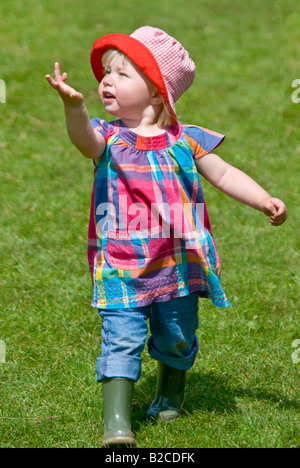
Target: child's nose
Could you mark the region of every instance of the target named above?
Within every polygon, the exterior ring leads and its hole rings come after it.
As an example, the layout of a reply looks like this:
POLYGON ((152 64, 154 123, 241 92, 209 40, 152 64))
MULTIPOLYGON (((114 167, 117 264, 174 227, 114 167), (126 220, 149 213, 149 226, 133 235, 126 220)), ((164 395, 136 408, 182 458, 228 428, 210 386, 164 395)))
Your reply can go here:
POLYGON ((106 85, 112 85, 112 78, 110 74, 108 74, 104 76, 103 80, 103 84, 106 85))

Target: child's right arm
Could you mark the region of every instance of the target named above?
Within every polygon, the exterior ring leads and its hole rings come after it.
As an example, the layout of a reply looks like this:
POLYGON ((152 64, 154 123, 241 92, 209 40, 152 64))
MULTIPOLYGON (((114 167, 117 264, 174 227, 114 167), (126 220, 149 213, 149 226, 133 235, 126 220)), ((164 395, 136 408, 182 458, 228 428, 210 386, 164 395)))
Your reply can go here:
POLYGON ((88 113, 83 101, 83 95, 66 84, 67 76, 66 72, 61 76, 59 63, 55 62, 54 79, 49 75, 45 76, 51 86, 58 91, 64 104, 67 130, 70 138, 73 143, 85 157, 93 159, 98 163, 102 154, 103 154, 106 144, 104 137, 98 132, 93 129, 88 113))

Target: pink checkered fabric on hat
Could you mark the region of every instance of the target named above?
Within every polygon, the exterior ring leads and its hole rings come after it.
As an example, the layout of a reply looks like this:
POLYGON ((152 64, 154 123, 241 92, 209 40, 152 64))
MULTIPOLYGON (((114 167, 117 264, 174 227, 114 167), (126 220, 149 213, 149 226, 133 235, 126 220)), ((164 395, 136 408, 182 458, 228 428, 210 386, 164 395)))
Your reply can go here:
POLYGON ((191 85, 194 79, 195 73, 195 65, 188 53, 178 41, 160 29, 149 26, 145 26, 136 30, 129 36, 125 34, 116 33, 107 35, 100 38, 94 43, 91 53, 91 63, 93 71, 97 80, 101 82, 104 76, 102 62, 102 58, 105 52, 110 49, 118 49, 130 58, 141 70, 147 76, 151 79, 164 99, 169 105, 172 112, 172 120, 177 122, 175 103, 178 99, 191 85))
POLYGON ((195 65, 189 54, 177 40, 158 28, 148 26, 144 26, 133 32, 130 36, 143 44, 152 54, 160 70, 168 93, 170 105, 176 116, 175 103, 179 98, 192 84, 195 76, 195 65))

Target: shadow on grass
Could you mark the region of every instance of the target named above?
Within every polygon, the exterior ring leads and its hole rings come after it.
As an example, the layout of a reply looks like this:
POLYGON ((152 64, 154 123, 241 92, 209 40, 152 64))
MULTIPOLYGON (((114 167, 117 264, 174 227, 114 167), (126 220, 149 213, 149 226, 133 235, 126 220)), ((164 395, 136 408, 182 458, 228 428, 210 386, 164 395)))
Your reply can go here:
MULTIPOLYGON (((289 400, 279 394, 270 392, 267 390, 256 388, 244 388, 234 386, 230 377, 222 376, 212 373, 200 374, 194 371, 189 371, 186 388, 184 409, 184 413, 191 414, 195 411, 205 412, 209 412, 217 414, 231 413, 240 411, 237 402, 237 398, 244 398, 253 401, 262 401, 269 402, 280 405, 282 409, 294 408, 295 409, 299 408, 299 402, 296 400, 289 400)), ((147 419, 147 410, 155 394, 156 382, 156 377, 150 376, 143 379, 143 386, 139 385, 135 392, 135 399, 132 417, 133 428, 137 428, 142 421, 147 419)))
POLYGON ((237 410, 236 400, 235 399, 236 393, 230 384, 230 380, 218 375, 212 373, 206 374, 199 374, 196 372, 190 371, 188 375, 188 379, 187 383, 184 408, 186 412, 191 413, 196 410, 218 413, 231 412, 237 410))

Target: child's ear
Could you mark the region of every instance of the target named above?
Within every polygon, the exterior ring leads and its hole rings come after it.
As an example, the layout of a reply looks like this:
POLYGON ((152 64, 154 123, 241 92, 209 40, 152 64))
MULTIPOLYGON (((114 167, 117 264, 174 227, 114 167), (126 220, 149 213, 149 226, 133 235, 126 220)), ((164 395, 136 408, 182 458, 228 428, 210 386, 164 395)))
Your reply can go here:
POLYGON ((151 95, 151 104, 154 105, 159 105, 163 103, 163 98, 159 92, 155 87, 151 95))

